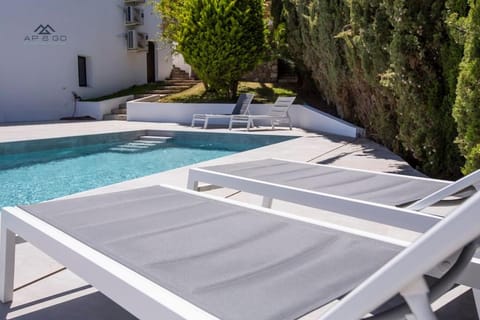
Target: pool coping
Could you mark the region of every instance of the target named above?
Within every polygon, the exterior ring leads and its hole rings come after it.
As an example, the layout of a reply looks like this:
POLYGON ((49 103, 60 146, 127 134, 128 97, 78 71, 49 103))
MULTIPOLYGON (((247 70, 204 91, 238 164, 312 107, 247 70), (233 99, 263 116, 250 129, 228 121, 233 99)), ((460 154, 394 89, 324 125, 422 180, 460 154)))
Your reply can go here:
POLYGON ((202 139, 207 142, 217 143, 226 142, 231 142, 232 138, 236 136, 241 138, 240 143, 244 142, 248 143, 252 141, 252 137, 269 137, 270 140, 275 141, 277 137, 289 137, 294 138, 297 136, 277 135, 264 135, 244 133, 231 133, 233 132, 219 134, 214 132, 196 131, 166 130, 157 130, 145 129, 143 130, 138 130, 115 132, 90 134, 73 136, 69 136, 16 141, 0 142, 0 155, 6 155, 58 149, 102 144, 121 143, 126 143, 144 136, 161 136, 174 138, 179 137, 181 140, 188 139, 192 141, 202 139))

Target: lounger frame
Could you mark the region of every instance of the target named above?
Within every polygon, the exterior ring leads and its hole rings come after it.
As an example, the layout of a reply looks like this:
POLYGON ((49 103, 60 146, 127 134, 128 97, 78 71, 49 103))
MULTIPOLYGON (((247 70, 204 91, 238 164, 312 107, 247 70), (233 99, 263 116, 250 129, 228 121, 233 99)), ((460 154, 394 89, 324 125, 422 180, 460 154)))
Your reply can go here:
MULTIPOLYGON (((219 319, 135 272, 40 219, 17 207, 8 207, 3 209, 0 219, 0 298, 3 303, 12 300, 13 292, 14 260, 15 250, 15 234, 18 234, 91 284, 100 291, 140 319, 193 319, 208 320, 219 319)), ((366 237, 406 247, 410 243, 362 231, 293 215, 242 203, 236 203, 236 205, 266 213, 280 216, 366 237)), ((480 271, 479 262, 474 259, 461 279, 461 283, 475 287, 480 285, 478 275, 480 271)), ((177 188, 167 187, 168 188, 220 202, 234 204, 236 202, 177 188)), ((365 307, 363 302, 354 306, 354 313, 363 312, 365 307)), ((365 204, 373 209, 378 205, 372 204, 365 204)), ((335 316, 331 319, 341 319, 335 316)))
POLYGON ((288 186, 212 171, 200 168, 191 168, 189 171, 187 187, 192 190, 198 190, 199 183, 202 182, 218 186, 230 188, 262 196, 263 198, 262 207, 271 208, 273 198, 315 208, 331 211, 337 213, 375 222, 389 225, 422 233, 429 229, 435 224, 442 219, 442 217, 430 214, 378 204, 374 206, 369 202, 288 186))
MULTIPOLYGON (((423 233, 444 217, 418 211, 448 196, 456 193, 470 186, 480 183, 480 171, 461 179, 425 198, 418 201, 403 209, 379 204, 372 208, 370 202, 289 186, 218 172, 204 168, 190 168, 188 177, 187 188, 197 191, 200 182, 247 192, 263 196, 262 205, 270 209, 273 199, 277 199, 334 212, 362 219, 423 233)), ((388 173, 374 172, 366 170, 348 168, 348 170, 383 175, 393 175, 388 173)), ((324 165, 286 160, 281 160, 308 166, 324 166, 324 165)), ((434 179, 419 177, 410 177, 415 180, 433 181, 434 179)), ((327 166, 332 168, 347 169, 342 167, 327 166)))
MULTIPOLYGON (((17 234, 62 264, 133 314, 141 319, 159 319, 160 315, 162 319, 205 319, 211 320, 216 318, 128 268, 27 212, 17 207, 7 207, 2 209, 0 216, 0 298, 2 302, 12 301, 13 287, 15 244, 15 235, 17 234)), ((352 229, 340 227, 333 224, 323 223, 314 220, 251 205, 236 203, 240 206, 284 217, 318 225, 404 246, 409 243, 352 229)), ((235 202, 179 188, 163 186, 170 189, 217 201, 231 204, 235 202)))
MULTIPOLYGON (((14 261, 15 251, 15 235, 17 234, 82 278, 138 318, 147 320, 154 319, 172 319, 219 320, 216 317, 201 309, 121 264, 40 219, 17 207, 7 207, 2 210, 0 217, 0 301, 5 302, 11 301, 13 296, 14 261)), ((332 224, 322 222, 289 214, 242 203, 237 205, 255 210, 317 225, 403 246, 408 246, 408 242, 402 241, 332 224)), ((231 204, 236 202, 183 189, 166 186, 162 186, 170 189, 217 201, 231 204)))
MULTIPOLYGON (((400 208, 378 204, 373 205, 369 202, 293 187, 232 175, 200 168, 190 168, 189 173, 187 187, 192 190, 197 190, 200 182, 247 192, 263 196, 262 206, 270 209, 273 199, 278 199, 349 216, 422 233, 426 232, 443 219, 443 217, 417 211, 437 202, 472 185, 477 188, 480 181, 480 170, 467 176, 412 204, 406 208, 400 208)), ((469 268, 462 275, 461 283, 472 287, 477 309, 480 313, 480 283, 475 275, 480 271, 480 258, 473 258, 469 268)), ((436 180, 431 178, 413 177, 411 179, 428 180, 436 180)), ((357 169, 348 169, 367 173, 372 171, 357 169)), ((387 173, 375 172, 374 174, 391 175, 387 173)), ((319 166, 318 164, 301 163, 306 165, 319 166)))
POLYGON ((268 114, 264 115, 254 115, 248 114, 232 115, 230 119, 229 126, 229 130, 231 130, 234 124, 246 124, 247 128, 247 131, 249 131, 251 127, 255 126, 254 120, 269 120, 271 125, 272 130, 278 125, 282 123, 287 123, 291 131, 292 129, 292 124, 291 119, 288 113, 289 108, 293 103, 296 97, 278 97, 268 114))
MULTIPOLYGON (((228 119, 231 124, 231 120, 234 115, 232 114, 193 114, 192 117, 191 127, 194 127, 196 122, 200 122, 202 121, 204 122, 203 127, 204 130, 208 127, 208 123, 210 119, 228 119)), ((237 116, 239 116, 248 115, 250 106, 254 98, 254 94, 246 94, 246 98, 242 101, 242 106, 241 110, 242 113, 237 116)))
POLYGON ((1 219, 0 276, 0 298, 2 302, 12 301, 13 293, 14 261, 15 249, 15 234, 19 235, 50 256, 92 285, 107 296, 140 319, 193 319, 214 320, 218 319, 135 272, 43 221, 16 207, 9 207, 2 210, 1 219))
POLYGON ((427 273, 433 265, 449 256, 468 243, 474 241, 479 237, 480 231, 478 224, 472 222, 477 220, 480 200, 480 194, 477 193, 464 204, 459 211, 453 213, 431 229, 420 239, 411 246, 405 249, 349 294, 337 305, 325 314, 322 320, 356 319, 385 301, 385 296, 392 296, 399 291, 407 301, 410 308, 415 314, 415 319, 430 320, 437 320, 432 311, 427 297, 428 288, 422 275, 427 273))

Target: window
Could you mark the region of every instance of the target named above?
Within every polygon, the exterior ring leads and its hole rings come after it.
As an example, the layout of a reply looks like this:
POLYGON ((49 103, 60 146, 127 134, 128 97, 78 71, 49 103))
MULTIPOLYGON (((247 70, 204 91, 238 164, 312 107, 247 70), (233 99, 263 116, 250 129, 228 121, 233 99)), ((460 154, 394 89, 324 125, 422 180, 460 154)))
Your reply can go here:
POLYGON ((82 56, 78 56, 78 68, 79 86, 82 87, 86 87, 87 85, 87 78, 86 57, 82 56))

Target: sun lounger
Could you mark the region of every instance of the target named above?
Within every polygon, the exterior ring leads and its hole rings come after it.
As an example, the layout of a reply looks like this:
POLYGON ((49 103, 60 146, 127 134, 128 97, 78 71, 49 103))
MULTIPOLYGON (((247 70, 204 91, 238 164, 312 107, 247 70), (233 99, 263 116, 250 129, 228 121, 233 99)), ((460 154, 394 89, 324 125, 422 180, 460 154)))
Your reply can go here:
MULTIPOLYGON (((438 216, 417 211, 480 182, 480 172, 474 173, 454 183, 447 181, 425 178, 383 173, 315 164, 274 159, 265 159, 231 164, 189 169, 188 188, 196 190, 199 182, 230 188, 264 196, 263 206, 270 207, 274 198, 308 206, 321 208, 339 213, 348 212, 356 217, 420 232, 427 230, 442 218, 438 216), (387 216, 364 205, 371 202, 377 203, 385 206, 405 206, 408 210, 397 215, 387 216), (353 206, 356 210, 352 211, 353 206)), ((464 196, 472 193, 465 191, 464 196)))
POLYGON ((203 128, 206 129, 208 125, 209 119, 230 119, 234 115, 246 115, 250 114, 248 110, 252 101, 254 97, 254 94, 247 93, 243 94, 240 94, 236 104, 231 114, 193 114, 191 126, 194 127, 196 122, 204 122, 203 128))
MULTIPOLYGON (((348 295, 337 305, 321 318, 325 320, 357 319, 385 301, 385 295, 390 297, 399 292, 404 297, 416 319, 429 320, 437 319, 429 304, 429 289, 423 276, 435 265, 455 252, 459 248, 464 247, 463 251, 457 261, 463 259, 468 263, 478 246, 480 226, 476 223, 480 206, 480 193, 477 193, 459 208, 452 213, 394 258, 348 295)), ((461 267, 457 270, 452 270, 450 275, 445 275, 444 279, 450 276, 454 277, 462 273, 461 267)), ((477 301, 477 312, 479 306, 477 301)))
MULTIPOLYGON (((14 266, 15 234, 19 235, 61 263, 140 319, 213 319, 238 320, 296 319, 349 292, 403 249, 404 243, 354 230, 274 211, 215 198, 195 192, 159 186, 73 199, 52 201, 28 206, 4 208, 1 215, 0 270, 0 298, 4 303, 12 299, 14 266)), ((474 219, 480 200, 477 196, 445 220, 440 223, 419 242, 403 253, 379 275, 359 287, 361 298, 358 304, 358 293, 347 299, 348 316, 344 317, 343 308, 328 319, 355 319, 387 300, 396 292, 402 292, 413 309, 423 311, 429 309, 422 293, 410 296, 409 285, 414 279, 423 283, 421 276, 480 234, 480 224, 464 223, 474 219), (434 252, 431 259, 421 255, 427 248, 434 252), (384 274, 394 274, 395 278, 389 278, 386 285, 384 274), (455 241, 447 242, 453 231, 455 241), (389 287, 384 294, 376 289, 389 287), (414 267, 410 269, 411 260, 416 257, 414 267)), ((478 266, 473 262, 467 264, 467 270, 458 281, 472 286, 478 283, 478 266)), ((382 209, 388 215, 392 206, 382 209)))
POLYGON ((244 114, 234 115, 230 118, 229 129, 231 130, 233 125, 239 123, 247 125, 247 131, 254 125, 254 120, 269 120, 271 124, 271 128, 274 129, 275 125, 283 123, 287 123, 291 131, 292 127, 291 120, 289 116, 288 111, 290 107, 293 103, 296 97, 278 97, 268 114, 264 115, 258 115, 244 114))

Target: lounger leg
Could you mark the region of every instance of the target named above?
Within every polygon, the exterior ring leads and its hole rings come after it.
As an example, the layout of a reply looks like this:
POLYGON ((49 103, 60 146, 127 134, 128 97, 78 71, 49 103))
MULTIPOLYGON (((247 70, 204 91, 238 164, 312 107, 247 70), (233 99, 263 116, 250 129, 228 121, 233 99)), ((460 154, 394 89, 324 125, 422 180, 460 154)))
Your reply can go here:
POLYGON ((273 199, 269 197, 263 197, 262 204, 262 206, 267 208, 271 208, 273 199))
POLYGON ((203 129, 206 129, 208 125, 208 118, 205 118, 203 129))
POLYGON ((429 289, 423 277, 422 277, 400 292, 406 301, 414 317, 407 317, 407 319, 426 320, 437 320, 437 318, 432 310, 428 296, 429 289))
POLYGON ((192 179, 188 179, 187 184, 187 188, 194 191, 198 191, 198 183, 199 185, 198 181, 192 179))
POLYGON ((480 289, 478 289, 472 288, 473 295, 476 307, 477 314, 479 319, 480 319, 480 289))
POLYGON ((0 301, 4 303, 12 301, 13 295, 14 266, 15 258, 15 233, 14 233, 6 228, 2 219, 4 213, 0 213, 0 281, 0 301))
POLYGON ((232 127, 233 121, 234 120, 230 119, 229 126, 229 130, 232 130, 232 127))

